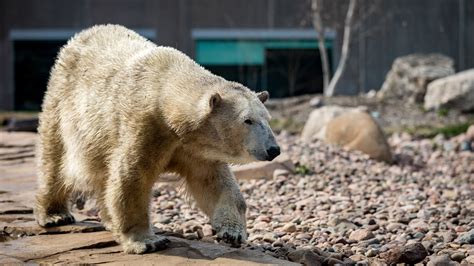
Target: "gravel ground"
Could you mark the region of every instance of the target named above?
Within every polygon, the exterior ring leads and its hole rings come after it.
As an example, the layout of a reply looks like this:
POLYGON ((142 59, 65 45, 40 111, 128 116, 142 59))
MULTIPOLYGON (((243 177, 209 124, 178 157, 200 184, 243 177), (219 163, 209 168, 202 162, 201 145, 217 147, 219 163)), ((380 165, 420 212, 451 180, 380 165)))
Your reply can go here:
MULTIPOLYGON (((377 162, 358 152, 350 152, 319 142, 309 145, 300 143, 297 137, 281 134, 278 138, 282 148, 298 166, 298 174, 278 174, 271 180, 258 180, 240 181, 241 188, 248 205, 248 231, 250 235, 247 247, 264 251, 276 257, 300 262, 318 260, 324 264, 353 263, 377 265, 386 263, 430 261, 431 265, 446 265, 458 263, 474 263, 474 153, 469 151, 458 152, 455 139, 447 140, 441 137, 417 140, 406 134, 392 136, 389 140, 395 154, 396 162, 393 166, 377 162)), ((155 226, 171 234, 206 241, 215 241, 207 217, 179 196, 179 187, 161 182, 155 190, 153 209, 155 226)))

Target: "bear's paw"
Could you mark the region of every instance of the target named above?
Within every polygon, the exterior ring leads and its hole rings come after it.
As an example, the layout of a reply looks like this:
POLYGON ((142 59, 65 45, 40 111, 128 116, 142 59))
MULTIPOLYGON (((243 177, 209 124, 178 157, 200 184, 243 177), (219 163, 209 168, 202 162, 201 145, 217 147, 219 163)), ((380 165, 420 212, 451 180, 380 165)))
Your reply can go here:
POLYGON ((221 226, 220 227, 218 231, 217 229, 217 238, 223 240, 227 243, 231 244, 232 247, 238 247, 247 240, 247 234, 245 229, 242 225, 236 224, 226 224, 221 226))
POLYGON ((122 244, 123 249, 125 253, 132 254, 140 254, 153 252, 165 249, 169 246, 171 240, 161 236, 153 235, 147 237, 142 240, 134 241, 130 240, 123 243, 122 244))

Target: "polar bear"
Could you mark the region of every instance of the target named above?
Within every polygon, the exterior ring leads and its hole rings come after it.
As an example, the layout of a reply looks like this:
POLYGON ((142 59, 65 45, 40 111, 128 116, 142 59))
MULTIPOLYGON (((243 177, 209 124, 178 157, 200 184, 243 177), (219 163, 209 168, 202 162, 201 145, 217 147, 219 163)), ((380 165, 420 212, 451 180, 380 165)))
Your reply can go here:
POLYGON ((255 93, 238 83, 228 81, 211 73, 177 50, 167 47, 159 47, 127 28, 116 25, 99 25, 78 33, 62 48, 52 69, 40 116, 38 155, 38 185, 35 217, 40 226, 48 227, 73 223, 75 218, 69 212, 68 199, 73 191, 82 191, 96 197, 102 222, 111 231, 127 253, 145 253, 165 248, 169 241, 164 237, 153 234, 149 219, 149 208, 152 186, 159 174, 173 171, 183 177, 186 187, 199 206, 209 217, 218 237, 234 245, 238 245, 246 240, 246 205, 228 163, 241 164, 259 160, 272 160, 281 152, 269 124, 270 115, 263 104, 269 97, 267 92, 255 93))

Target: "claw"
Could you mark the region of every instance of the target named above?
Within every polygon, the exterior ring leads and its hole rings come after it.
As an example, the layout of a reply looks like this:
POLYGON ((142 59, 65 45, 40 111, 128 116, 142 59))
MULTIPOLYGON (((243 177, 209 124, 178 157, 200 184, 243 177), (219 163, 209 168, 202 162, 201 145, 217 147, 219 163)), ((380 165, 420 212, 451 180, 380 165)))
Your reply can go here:
MULTIPOLYGON (((60 226, 74 223, 75 221, 74 217, 69 213, 57 213, 59 214, 54 214, 48 215, 44 220, 44 224, 41 226, 45 227, 49 227, 60 226)), ((41 225, 41 220, 37 222, 41 225)))
POLYGON ((162 237, 157 236, 153 236, 140 241, 136 241, 123 244, 124 251, 127 253, 138 254, 155 252, 156 251, 162 250, 167 248, 171 242, 169 239, 162 237))

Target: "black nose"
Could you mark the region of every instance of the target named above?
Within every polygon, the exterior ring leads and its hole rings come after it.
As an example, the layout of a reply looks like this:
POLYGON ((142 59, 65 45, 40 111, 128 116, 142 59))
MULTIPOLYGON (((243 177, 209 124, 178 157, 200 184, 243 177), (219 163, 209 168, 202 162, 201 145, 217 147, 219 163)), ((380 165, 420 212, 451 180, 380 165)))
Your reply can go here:
POLYGON ((280 147, 278 146, 272 146, 274 147, 270 147, 267 151, 267 160, 270 161, 271 161, 280 154, 280 147))

